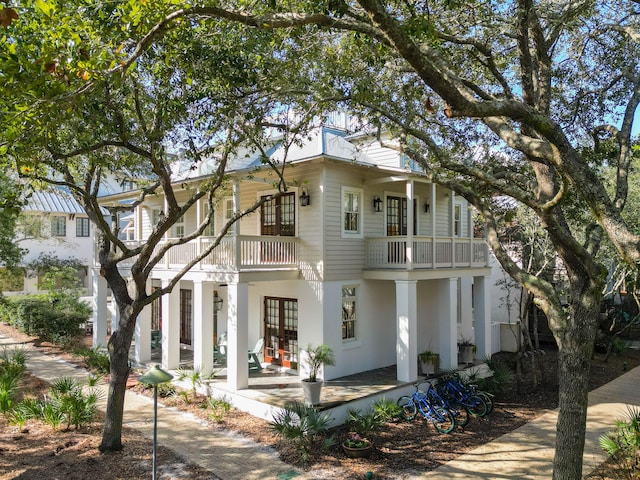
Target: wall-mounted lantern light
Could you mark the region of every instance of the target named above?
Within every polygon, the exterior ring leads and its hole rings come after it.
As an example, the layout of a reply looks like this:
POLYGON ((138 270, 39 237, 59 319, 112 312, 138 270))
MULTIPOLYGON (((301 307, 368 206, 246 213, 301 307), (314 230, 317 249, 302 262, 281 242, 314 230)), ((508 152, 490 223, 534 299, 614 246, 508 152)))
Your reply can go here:
POLYGON ((306 187, 302 187, 302 189, 301 193, 299 197, 300 205, 302 207, 310 205, 310 196, 306 187))
POLYGON ((373 197, 373 206, 374 212, 382 212, 382 206, 383 200, 377 195, 373 197))
POLYGON ((430 211, 430 205, 427 201, 424 206, 424 209, 425 213, 429 213, 430 211))
POLYGON ((214 307, 215 311, 218 312, 222 310, 223 304, 223 299, 219 296, 217 291, 214 291, 214 301, 213 299, 214 307))

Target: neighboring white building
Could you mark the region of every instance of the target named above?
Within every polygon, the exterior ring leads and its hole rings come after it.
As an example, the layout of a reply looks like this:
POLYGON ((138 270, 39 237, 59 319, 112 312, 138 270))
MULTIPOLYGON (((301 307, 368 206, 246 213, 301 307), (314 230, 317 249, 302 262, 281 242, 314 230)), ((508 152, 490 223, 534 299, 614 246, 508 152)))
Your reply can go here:
MULTIPOLYGON (((84 266, 84 272, 79 272, 83 285, 87 290, 87 294, 91 295, 92 282, 89 277, 91 271, 94 243, 94 228, 84 210, 68 191, 60 187, 54 187, 46 191, 34 191, 29 198, 23 209, 23 214, 25 218, 23 231, 17 232, 17 239, 21 247, 27 250, 23 263, 27 264, 36 259, 43 253, 54 255, 61 259, 75 258, 81 261, 84 266)), ((28 293, 35 293, 38 289, 38 276, 25 276, 24 291, 28 293)))
MULTIPOLYGON (((227 383, 235 391, 248 387, 247 349, 264 338, 264 363, 306 375, 300 369, 300 360, 307 345, 325 343, 335 351, 337 365, 325 368, 325 380, 396 364, 398 380, 409 382, 418 379, 417 355, 426 349, 439 352, 441 369, 458 367, 457 342, 461 337, 472 338, 477 346, 476 359, 491 354, 491 270, 486 240, 474 237, 471 210, 464 199, 430 182, 426 175, 413 169, 399 153, 362 137, 348 137, 340 128, 320 128, 304 145, 290 152, 287 160, 296 166, 285 171, 291 190, 282 197, 265 203, 259 212, 242 219, 214 251, 186 274, 172 293, 142 313, 136 333, 136 361, 149 360, 151 329, 162 330, 162 366, 166 369, 178 368, 181 348, 193 349, 195 367, 207 372, 212 370, 214 342, 225 331, 228 340, 227 383), (213 307, 216 297, 224 300, 220 312, 213 307)), ((274 192, 268 170, 254 170, 261 163, 257 155, 238 155, 229 172, 235 194, 219 200, 213 228, 216 232, 231 214, 274 192)), ((171 250, 153 271, 150 287, 163 285, 212 238, 206 236, 171 250)), ((160 194, 138 207, 127 221, 132 241, 143 242, 165 207, 160 194)), ((180 236, 194 228, 205 213, 205 204, 196 205, 171 231, 171 236, 180 236)), ((96 275, 94 293, 96 305, 106 305, 107 292, 105 279, 96 275)), ((99 330, 98 342, 106 335, 105 308, 96 308, 94 331, 99 330)), ((131 192, 102 197, 102 205, 115 205, 131 198, 131 192)), ((268 153, 277 160, 283 154, 277 146, 268 153)), ((207 175, 206 162, 196 174, 207 175)))

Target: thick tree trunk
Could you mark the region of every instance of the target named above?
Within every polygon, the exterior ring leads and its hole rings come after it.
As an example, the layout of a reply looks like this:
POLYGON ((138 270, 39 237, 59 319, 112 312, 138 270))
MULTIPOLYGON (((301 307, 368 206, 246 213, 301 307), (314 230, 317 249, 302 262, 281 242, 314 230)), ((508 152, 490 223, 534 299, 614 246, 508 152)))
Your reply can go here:
POLYGON ((122 430, 126 385, 130 371, 129 362, 129 351, 132 340, 135 321, 129 321, 129 317, 123 310, 129 310, 126 308, 121 310, 121 320, 117 329, 110 338, 108 346, 110 357, 110 372, 109 391, 104 425, 101 443, 99 447, 99 451, 115 451, 122 450, 122 430))
POLYGON ((572 321, 565 321, 566 327, 558 336, 559 344, 559 412, 557 426, 556 447, 553 476, 553 480, 580 480, 582 476, 582 467, 585 438, 590 369, 601 297, 600 291, 595 287, 582 292, 571 305, 573 316, 572 321))

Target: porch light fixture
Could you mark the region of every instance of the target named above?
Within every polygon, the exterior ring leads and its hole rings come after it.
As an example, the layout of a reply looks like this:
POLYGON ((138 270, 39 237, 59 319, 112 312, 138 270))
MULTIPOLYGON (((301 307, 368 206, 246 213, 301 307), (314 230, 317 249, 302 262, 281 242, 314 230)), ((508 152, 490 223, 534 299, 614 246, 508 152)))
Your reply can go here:
POLYGON ((430 205, 427 201, 424 206, 424 209, 425 213, 429 213, 430 211, 430 205))
POLYGON ((300 205, 302 207, 310 205, 310 196, 306 187, 302 187, 302 192, 299 197, 300 205))
POLYGON ((218 296, 218 292, 214 290, 214 301, 213 299, 214 304, 214 308, 216 312, 218 312, 222 310, 223 304, 224 303, 222 298, 218 296))
POLYGON ((139 377, 138 382, 147 385, 152 384, 154 387, 154 414, 153 437, 152 475, 152 480, 156 480, 156 470, 157 448, 157 408, 158 384, 170 381, 173 377, 170 373, 166 372, 157 365, 156 365, 143 375, 139 377))
POLYGON ((378 196, 376 194, 373 198, 373 204, 374 212, 382 212, 382 204, 383 200, 378 196))

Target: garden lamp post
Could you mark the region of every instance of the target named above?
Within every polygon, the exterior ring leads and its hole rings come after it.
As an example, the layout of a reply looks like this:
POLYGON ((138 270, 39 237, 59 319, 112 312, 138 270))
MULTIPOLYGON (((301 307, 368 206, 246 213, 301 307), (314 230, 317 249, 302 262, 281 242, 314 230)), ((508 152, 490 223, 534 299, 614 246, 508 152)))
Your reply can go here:
POLYGON ((171 380, 173 376, 156 365, 156 366, 150 369, 143 375, 139 377, 138 382, 149 385, 151 383, 154 387, 154 413, 153 436, 152 472, 152 480, 156 480, 156 467, 157 445, 157 406, 158 384, 167 382, 171 380))

